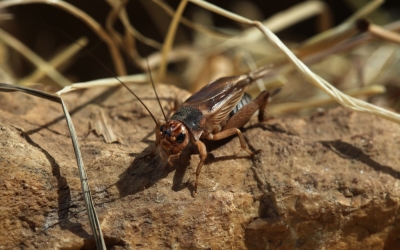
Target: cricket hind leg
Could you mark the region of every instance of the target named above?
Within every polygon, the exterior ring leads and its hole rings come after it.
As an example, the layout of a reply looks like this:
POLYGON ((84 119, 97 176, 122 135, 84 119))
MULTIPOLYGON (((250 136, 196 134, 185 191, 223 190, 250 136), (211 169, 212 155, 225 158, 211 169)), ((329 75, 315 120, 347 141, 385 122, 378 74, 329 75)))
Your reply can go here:
POLYGON ((259 113, 258 117, 259 121, 261 121, 265 120, 265 110, 268 103, 268 101, 270 94, 267 90, 264 90, 258 95, 256 99, 244 106, 235 113, 227 122, 223 128, 222 131, 228 130, 232 128, 239 128, 243 126, 251 117, 258 109, 259 113))
MULTIPOLYGON (((246 142, 242 133, 239 128, 245 124, 250 118, 258 109, 260 110, 259 119, 260 121, 264 120, 264 111, 267 105, 269 96, 269 92, 265 90, 261 92, 257 98, 253 101, 244 106, 235 113, 233 115, 228 121, 221 131, 217 133, 213 134, 211 133, 207 135, 206 139, 211 140, 220 140, 231 136, 237 134, 239 138, 242 150, 245 150, 252 157, 255 153, 248 149, 246 142)), ((207 151, 204 143, 200 141, 196 141, 195 144, 197 145, 200 155, 200 162, 196 170, 196 176, 195 185, 194 189, 193 196, 196 196, 199 177, 202 167, 207 156, 207 151)))
POLYGON ((255 154, 250 150, 249 150, 247 146, 243 135, 238 128, 242 127, 246 122, 248 122, 252 115, 259 109, 259 113, 258 117, 259 121, 265 120, 265 110, 268 103, 269 95, 269 91, 265 90, 260 93, 256 99, 244 106, 235 113, 228 121, 223 128, 221 132, 213 135, 209 135, 209 140, 218 140, 223 139, 232 135, 237 134, 239 138, 241 145, 242 150, 245 150, 251 157, 255 154))
POLYGON ((206 139, 211 140, 221 140, 229 137, 236 134, 238 135, 242 150, 245 150, 250 156, 254 156, 252 155, 256 154, 249 149, 248 148, 243 135, 241 131, 237 128, 229 128, 231 129, 221 131, 221 132, 214 134, 209 134, 206 138, 206 139))
POLYGON ((261 92, 259 96, 256 98, 257 100, 260 95, 263 99, 261 100, 263 100, 260 107, 259 108, 258 121, 261 122, 266 120, 265 113, 266 106, 267 106, 270 95, 270 93, 266 90, 262 92, 261 92), (264 92, 264 96, 261 96, 263 94, 264 92))

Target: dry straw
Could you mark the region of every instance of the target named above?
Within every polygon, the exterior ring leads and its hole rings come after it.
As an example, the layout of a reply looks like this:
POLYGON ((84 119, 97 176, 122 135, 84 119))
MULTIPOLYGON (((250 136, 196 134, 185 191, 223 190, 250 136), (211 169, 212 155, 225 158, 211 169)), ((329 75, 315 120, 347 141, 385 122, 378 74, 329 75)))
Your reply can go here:
MULTIPOLYGON (((39 67, 31 74, 25 77, 18 82, 18 85, 23 85, 27 86, 40 81, 44 77, 47 75, 51 76, 51 71, 61 66, 67 62, 79 52, 83 47, 87 45, 89 39, 82 37, 73 43, 65 49, 51 59, 50 59, 48 63, 51 67, 39 67)), ((60 86, 64 86, 63 82, 59 82, 60 86)), ((68 80, 69 85, 72 85, 68 80)))
POLYGON ((70 4, 66 2, 57 0, 26 0, 22 1, 16 0, 6 0, 0 2, 0 10, 6 8, 13 6, 31 4, 47 4, 61 9, 69 13, 77 18, 81 20, 97 34, 108 46, 118 75, 125 75, 126 71, 124 63, 121 55, 116 44, 100 24, 96 22, 93 18, 81 10, 70 4))
MULTIPOLYGON (((365 112, 373 114, 395 122, 400 124, 400 115, 382 108, 352 97, 345 94, 338 90, 325 80, 311 71, 308 67, 295 56, 292 51, 287 48, 280 39, 259 21, 253 21, 222 9, 205 1, 193 0, 189 0, 189 1, 209 10, 226 17, 243 24, 254 26, 260 30, 270 42, 278 48, 281 52, 285 54, 287 58, 295 67, 302 76, 310 83, 314 85, 323 91, 340 104, 345 107, 353 110, 365 112)), ((372 9, 384 2, 382 1, 375 1, 368 6, 368 8, 372 9)), ((367 11, 361 13, 364 14, 369 12, 367 11)))
MULTIPOLYGON (((326 93, 335 101, 348 108, 377 115, 400 124, 400 115, 349 96, 369 95, 373 93, 380 93, 385 90, 380 86, 371 86, 351 91, 346 94, 336 89, 329 83, 314 73, 290 50, 283 43, 271 30, 278 31, 311 16, 318 15, 321 21, 320 31, 325 31, 301 45, 296 52, 298 56, 306 56, 311 53, 320 58, 334 52, 327 48, 358 32, 357 27, 357 21, 371 12, 384 2, 380 0, 372 1, 339 26, 328 30, 331 23, 330 13, 326 5, 319 1, 307 1, 274 16, 265 22, 253 21, 220 8, 208 2, 199 0, 182 0, 175 12, 165 2, 158 0, 151 1, 173 16, 164 42, 161 44, 140 34, 130 23, 125 7, 126 1, 106 0, 112 8, 108 16, 105 29, 86 13, 66 2, 58 0, 8 0, 0 2, 0 10, 12 6, 38 3, 50 5, 61 9, 78 18, 89 27, 107 44, 118 75, 122 76, 126 74, 125 66, 119 50, 124 50, 139 67, 145 68, 145 62, 138 54, 136 48, 136 40, 138 39, 148 45, 158 49, 162 48, 162 52, 150 58, 150 67, 160 66, 156 79, 164 79, 168 62, 172 60, 189 57, 198 52, 194 52, 179 48, 172 49, 178 25, 180 22, 216 40, 219 45, 214 45, 202 51, 210 54, 227 50, 240 45, 257 41, 264 37, 285 56, 292 66, 285 65, 281 70, 272 71, 271 75, 286 72, 294 67, 305 79, 326 93), (194 23, 182 17, 182 13, 189 2, 197 5, 205 9, 251 27, 235 38, 212 29, 194 23), (118 17, 125 29, 124 34, 119 34, 113 27, 118 17)), ((39 79, 43 74, 47 74, 62 86, 66 87, 54 95, 23 87, 12 85, 0 84, 0 91, 20 91, 62 104, 71 134, 80 171, 82 187, 89 216, 97 247, 105 250, 105 246, 100 227, 92 202, 88 183, 72 123, 64 104, 59 95, 76 89, 119 85, 119 81, 113 78, 93 81, 89 83, 76 83, 71 85, 55 68, 66 60, 67 56, 62 59, 56 59, 51 63, 47 63, 10 36, 0 30, 0 35, 6 43, 27 56, 29 60, 36 64, 39 71, 24 79, 21 83, 39 79)), ((367 30, 370 35, 399 43, 399 36, 375 25, 368 25, 367 30)), ((148 77, 144 74, 118 78, 123 81, 139 83, 148 81, 148 77)), ((310 100, 304 103, 304 107, 314 107, 331 102, 328 98, 310 100)), ((289 105, 278 106, 274 109, 284 112, 298 108, 298 103, 295 108, 289 105)), ((351 43, 342 42, 341 50, 351 43)), ((76 48, 69 55, 76 53, 76 48)))
POLYGON ((0 91, 7 92, 13 92, 18 91, 44 99, 58 103, 62 105, 63 110, 71 137, 79 172, 83 196, 86 209, 89 219, 90 224, 95 240, 96 245, 98 249, 106 249, 105 243, 98 218, 94 206, 90 190, 88 179, 86 173, 78 140, 74 126, 72 120, 65 104, 61 97, 38 90, 21 86, 9 84, 0 83, 0 91))
POLYGON ((37 67, 40 71, 44 72, 57 83, 62 87, 64 87, 73 84, 62 75, 48 63, 43 59, 41 58, 22 43, 4 30, 0 29, 0 40, 7 44, 10 47, 18 51, 23 55, 37 67))

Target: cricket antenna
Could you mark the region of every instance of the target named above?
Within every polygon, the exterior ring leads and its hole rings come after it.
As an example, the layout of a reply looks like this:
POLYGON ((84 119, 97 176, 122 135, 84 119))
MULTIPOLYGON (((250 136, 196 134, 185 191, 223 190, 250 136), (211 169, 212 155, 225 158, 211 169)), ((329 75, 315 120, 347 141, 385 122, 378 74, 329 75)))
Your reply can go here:
POLYGON ((146 63, 148 70, 149 77, 151 81, 153 89, 157 98, 157 100, 159 104, 161 110, 165 120, 166 123, 167 119, 167 118, 163 109, 157 92, 155 86, 152 76, 149 64, 148 58, 146 56, 146 63))
MULTIPOLYGON (((87 53, 100 65, 112 76, 120 83, 143 105, 150 115, 156 124, 157 124, 157 121, 152 113, 149 109, 137 95, 122 81, 118 78, 114 72, 112 71, 101 61, 88 49, 83 45, 82 45, 78 42, 77 44, 82 47, 85 51, 87 53)), ((60 31, 62 30, 55 30, 58 32, 62 34, 72 40, 71 35, 70 37, 67 33, 60 31)), ((157 93, 156 93, 159 104, 160 103, 157 93)), ((165 117, 164 111, 162 110, 162 111, 165 117)), ((153 83, 153 88, 155 88, 154 85, 153 83)))
MULTIPOLYGON (((160 99, 156 90, 155 84, 152 76, 149 62, 148 57, 148 56, 145 57, 146 61, 147 71, 155 94, 160 108, 162 112, 164 119, 165 122, 167 122, 167 118, 161 104, 160 99)), ((136 38, 141 42, 139 43, 142 49, 142 51, 145 51, 145 47, 142 38, 138 37, 136 38)))
MULTIPOLYGON (((93 55, 91 51, 87 50, 86 50, 89 55, 94 59, 106 70, 119 82, 138 100, 145 108, 148 112, 156 124, 157 124, 157 121, 152 113, 149 109, 137 95, 122 81, 116 76, 114 72, 109 69, 106 65, 95 56, 93 55)), ((161 108, 161 105, 158 96, 156 91, 156 93, 157 99, 161 108)), ((153 81, 152 80, 153 88, 155 89, 153 81)), ((164 116, 165 117, 164 111, 161 109, 164 116)), ((151 73, 150 76, 151 78, 151 73)))

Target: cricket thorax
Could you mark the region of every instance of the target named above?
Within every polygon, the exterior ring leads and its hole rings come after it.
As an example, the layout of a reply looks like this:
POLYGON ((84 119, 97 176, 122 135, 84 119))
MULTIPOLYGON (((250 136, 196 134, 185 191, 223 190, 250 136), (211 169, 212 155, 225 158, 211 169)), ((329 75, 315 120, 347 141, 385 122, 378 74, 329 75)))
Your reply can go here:
POLYGON ((160 127, 159 132, 160 140, 160 144, 164 151, 168 155, 172 155, 179 154, 188 143, 189 141, 189 131, 183 123, 179 121, 172 120, 167 122, 160 127))
POLYGON ((192 107, 188 106, 182 106, 178 108, 178 109, 171 118, 171 120, 176 121, 178 121, 185 125, 185 126, 190 132, 193 137, 196 141, 199 140, 201 135, 204 131, 204 127, 207 120, 203 113, 197 108, 192 107))

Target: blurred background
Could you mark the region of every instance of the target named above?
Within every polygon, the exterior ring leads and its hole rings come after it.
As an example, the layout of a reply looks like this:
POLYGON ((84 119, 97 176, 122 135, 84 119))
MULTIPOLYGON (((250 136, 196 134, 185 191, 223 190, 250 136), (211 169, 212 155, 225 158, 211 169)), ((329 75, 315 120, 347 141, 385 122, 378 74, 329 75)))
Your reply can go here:
MULTIPOLYGON (((169 60, 167 75, 162 82, 179 86, 192 92, 219 76, 239 74, 256 68, 263 65, 273 65, 277 69, 273 77, 266 81, 285 84, 280 92, 273 100, 277 103, 295 103, 322 98, 323 93, 305 82, 295 71, 281 69, 288 64, 264 37, 251 41, 244 41, 219 49, 221 44, 233 37, 242 35, 248 28, 220 15, 215 14, 192 3, 188 3, 183 15, 191 24, 198 24, 209 31, 199 31, 185 25, 179 25, 171 54, 176 57, 169 60)), ((45 61, 50 61, 82 36, 87 38, 86 49, 80 49, 57 66, 58 71, 71 82, 80 82, 112 77, 112 74, 98 64, 91 54, 104 64, 118 76, 122 73, 117 71, 108 47, 94 31, 69 12, 55 6, 41 3, 26 3, 1 9, 0 18, 0 28, 20 41, 45 61)), ((327 53, 329 46, 306 54, 321 56, 318 60, 307 63, 314 71, 343 91, 361 89, 368 85, 381 85, 389 92, 362 95, 358 97, 378 105, 398 111, 400 110, 400 87, 398 71, 400 53, 398 44, 379 39, 374 39, 367 42, 362 42, 350 48, 327 53)), ((158 69, 161 49, 172 18, 167 9, 175 11, 181 1, 175 0, 162 1, 136 0, 126 1, 122 7, 127 14, 132 27, 144 37, 152 41, 143 43, 134 38, 128 50, 125 42, 117 41, 126 31, 118 17, 112 25, 112 30, 121 36, 114 35, 106 26, 111 17, 112 3, 117 4, 122 1, 81 1, 75 0, 67 2, 95 20, 114 37, 122 58, 126 74, 137 74, 146 70, 143 59, 150 56, 151 69, 158 69)), ((277 36, 294 50, 302 48, 302 43, 322 32, 340 24, 371 1, 362 0, 288 1, 230 1, 214 0, 209 2, 227 10, 252 19, 263 21, 272 18, 289 19, 293 16, 287 11, 298 6, 304 5, 303 9, 299 8, 299 13, 313 13, 312 7, 304 3, 317 2, 324 8, 319 14, 313 14, 276 31, 277 36)), ((9 47, 0 34, 1 52, 0 64, 2 81, 38 86, 52 92, 62 87, 46 76, 35 78, 34 82, 26 83, 37 68, 21 52, 9 47)), ((400 19, 400 1, 389 0, 366 17, 376 25, 387 25, 400 19)), ((289 114, 306 115, 320 108, 327 108, 335 104, 326 103, 308 106, 304 108, 277 110, 280 115, 289 114)), ((362 34, 362 32, 356 32, 342 40, 342 43, 362 34)), ((256 96, 258 90, 252 90, 256 96)))

